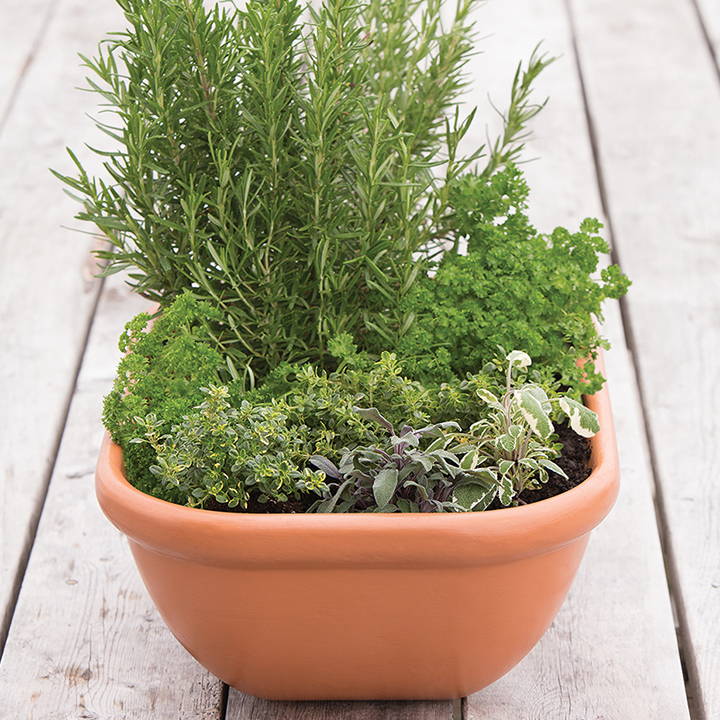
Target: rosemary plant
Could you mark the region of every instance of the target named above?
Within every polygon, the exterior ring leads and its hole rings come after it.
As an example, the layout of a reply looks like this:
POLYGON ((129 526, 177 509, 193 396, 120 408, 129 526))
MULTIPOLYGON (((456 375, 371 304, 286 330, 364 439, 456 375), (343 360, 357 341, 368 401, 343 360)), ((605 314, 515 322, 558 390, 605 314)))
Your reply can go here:
MULTIPOLYGON (((90 72, 89 87, 104 100, 106 114, 97 123, 113 140, 113 150, 95 150, 104 157, 104 175, 92 178, 70 150, 78 173, 60 177, 84 205, 77 218, 95 223, 111 243, 97 254, 107 262, 106 273, 127 269, 135 290, 165 306, 186 289, 221 311, 209 330, 234 379, 244 377, 248 387, 282 361, 333 364, 327 347, 331 338, 347 332, 366 350, 392 346, 415 319, 400 303, 425 268, 424 258, 443 238, 449 184, 486 152, 481 147, 465 156, 457 149, 474 116, 459 114, 457 97, 467 82, 463 69, 475 46, 472 13, 479 0, 458 0, 452 20, 441 23, 441 0, 326 0, 306 18, 300 0, 250 0, 242 11, 224 4, 205 10, 202 0, 117 0, 127 17, 128 29, 108 36, 94 58, 82 58, 90 72)), ((522 142, 523 124, 538 108, 529 101, 530 85, 547 61, 536 53, 514 80, 504 132, 486 153, 488 173, 512 158, 522 142)))

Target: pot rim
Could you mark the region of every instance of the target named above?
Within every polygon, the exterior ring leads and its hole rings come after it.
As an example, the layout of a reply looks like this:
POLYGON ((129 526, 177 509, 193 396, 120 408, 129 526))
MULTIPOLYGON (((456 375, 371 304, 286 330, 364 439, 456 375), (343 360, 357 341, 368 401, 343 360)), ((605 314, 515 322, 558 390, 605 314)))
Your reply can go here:
POLYGON ((131 485, 123 473, 122 450, 106 434, 100 450, 96 475, 96 493, 101 507, 110 521, 133 541, 162 554, 209 565, 252 568, 369 567, 469 567, 546 553, 581 537, 597 526, 613 506, 619 487, 619 466, 607 382, 601 391, 585 398, 587 406, 598 414, 601 429, 591 440, 591 473, 582 483, 556 496, 527 505, 473 513, 351 513, 313 514, 227 513, 178 505, 149 495, 131 485))

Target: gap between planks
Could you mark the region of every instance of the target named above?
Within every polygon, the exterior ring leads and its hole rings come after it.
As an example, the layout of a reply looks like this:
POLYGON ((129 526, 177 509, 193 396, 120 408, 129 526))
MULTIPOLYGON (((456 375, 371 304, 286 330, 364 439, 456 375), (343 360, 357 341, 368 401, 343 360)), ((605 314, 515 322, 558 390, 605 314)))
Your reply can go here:
POLYGON ((57 458, 71 406, 77 387, 77 382, 85 352, 89 339, 104 283, 100 282, 95 293, 84 335, 80 343, 76 365, 73 371, 63 409, 60 417, 55 439, 49 454, 49 469, 39 490, 34 511, 27 521, 26 539, 19 551, 15 577, 10 579, 6 603, 0 619, 0 659, 3 654, 8 631, 13 617, 24 575, 26 571, 30 555, 37 533, 38 527, 47 496, 52 475, 54 471, 57 458))
POLYGON ((720 0, 689 0, 692 4, 694 8, 701 33, 706 44, 709 55, 714 66, 718 81, 720 83, 720 0))
POLYGON ((93 491, 94 466, 103 432, 100 415, 102 398, 110 386, 118 359, 117 338, 128 318, 147 308, 147 301, 132 294, 118 274, 106 281, 85 355, 48 494, 0 666, 0 720, 65 720, 69 717, 104 720, 154 720, 158 718, 220 720, 224 697, 222 683, 199 666, 172 636, 159 617, 136 571, 125 538, 102 516, 93 491))

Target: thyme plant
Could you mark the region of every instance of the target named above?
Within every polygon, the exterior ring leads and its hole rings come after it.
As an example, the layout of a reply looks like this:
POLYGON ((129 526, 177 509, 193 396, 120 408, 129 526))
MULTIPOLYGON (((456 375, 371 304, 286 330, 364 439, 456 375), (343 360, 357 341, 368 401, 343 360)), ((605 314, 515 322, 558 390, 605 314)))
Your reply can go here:
POLYGON ((300 0, 249 0, 243 10, 221 3, 206 11, 201 0, 117 0, 127 17, 127 30, 109 35, 94 58, 82 58, 90 73, 89 87, 106 105, 98 125, 114 142, 110 150, 96 150, 104 159, 104 174, 93 178, 70 151, 78 172, 60 177, 84 205, 77 217, 96 224, 112 246, 98 252, 110 273, 129 268, 134 289, 165 306, 187 289, 220 311, 207 328, 232 373, 249 386, 283 361, 331 364, 330 338, 349 332, 363 348, 393 347, 398 335, 411 326, 415 317, 401 302, 427 267, 424 258, 445 239, 449 215, 448 188, 458 176, 486 152, 488 173, 510 160, 522 143, 524 123, 539 109, 530 99, 531 82, 549 61, 536 53, 518 72, 512 88, 505 129, 491 147, 462 155, 457 149, 474 116, 458 113, 458 95, 468 81, 463 70, 475 44, 472 12, 479 0, 458 0, 454 18, 442 24, 439 0, 325 0, 305 23, 300 0))
POLYGON ((251 500, 260 505, 301 499, 304 494, 319 494, 325 486, 325 476, 307 466, 307 434, 302 427, 290 427, 283 403, 266 406, 255 406, 244 400, 237 409, 230 404, 228 388, 221 386, 211 386, 204 390, 206 399, 167 434, 161 434, 162 425, 152 413, 136 420, 143 433, 133 443, 150 445, 156 454, 156 463, 148 468, 159 480, 166 496, 193 507, 202 507, 212 500, 231 509, 238 507, 246 510, 251 500))

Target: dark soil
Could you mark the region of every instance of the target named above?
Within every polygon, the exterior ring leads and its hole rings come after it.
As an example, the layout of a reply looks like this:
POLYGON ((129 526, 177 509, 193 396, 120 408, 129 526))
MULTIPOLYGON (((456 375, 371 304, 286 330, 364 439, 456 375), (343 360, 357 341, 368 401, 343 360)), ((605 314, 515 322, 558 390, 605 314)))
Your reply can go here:
POLYGON ((556 430, 563 448, 561 456, 555 462, 569 475, 567 479, 555 473, 550 472, 548 482, 538 489, 534 490, 526 490, 518 497, 525 504, 536 502, 549 498, 571 489, 585 480, 591 473, 590 462, 591 450, 589 440, 578 435, 566 425, 558 425, 556 430))
MULTIPOLYGON (((590 461, 591 451, 589 439, 577 435, 566 424, 556 426, 555 430, 563 447, 560 458, 554 460, 564 471, 568 477, 564 478, 558 474, 550 472, 548 481, 538 489, 528 489, 521 493, 518 499, 518 505, 526 505, 553 497, 573 488, 583 482, 591 473, 590 461)), ((487 510, 502 509, 503 507, 497 497, 487 510)))
POLYGON ((246 510, 239 507, 231 508, 210 498, 205 505, 205 509, 215 511, 235 513, 263 513, 267 514, 288 513, 304 513, 317 498, 317 496, 308 497, 307 504, 300 501, 289 501, 284 503, 280 503, 272 501, 261 503, 254 499, 250 499, 246 510))

